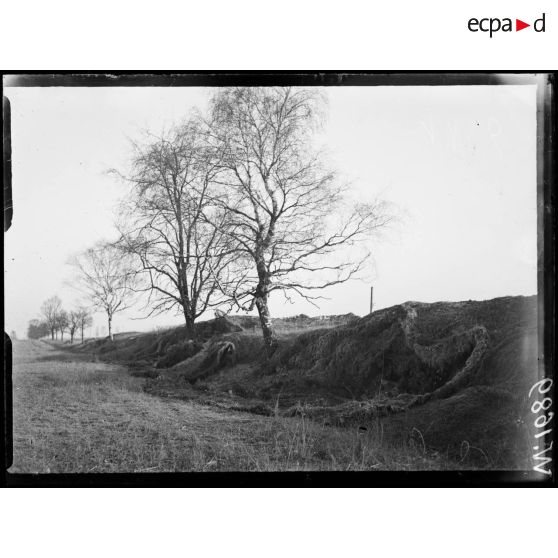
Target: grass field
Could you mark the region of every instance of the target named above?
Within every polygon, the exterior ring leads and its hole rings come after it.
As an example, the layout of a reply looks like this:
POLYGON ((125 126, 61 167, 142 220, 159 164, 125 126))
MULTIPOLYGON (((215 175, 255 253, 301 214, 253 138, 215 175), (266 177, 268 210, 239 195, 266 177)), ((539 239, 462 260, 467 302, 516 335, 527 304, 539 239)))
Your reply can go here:
POLYGON ((275 416, 269 417, 211 407, 192 401, 153 396, 143 391, 144 379, 132 376, 128 368, 98 361, 95 356, 65 351, 46 341, 14 341, 13 390, 13 446, 14 460, 10 473, 217 471, 346 470, 420 470, 465 469, 467 464, 452 461, 442 454, 428 451, 418 442, 386 447, 380 429, 363 432, 354 429, 325 426, 304 417, 290 418, 275 416))

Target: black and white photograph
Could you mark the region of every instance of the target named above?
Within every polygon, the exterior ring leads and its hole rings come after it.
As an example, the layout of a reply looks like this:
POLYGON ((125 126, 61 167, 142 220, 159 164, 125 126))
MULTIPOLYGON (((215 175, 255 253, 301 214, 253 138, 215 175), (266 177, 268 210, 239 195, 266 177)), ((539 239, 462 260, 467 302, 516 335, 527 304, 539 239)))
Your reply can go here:
POLYGON ((5 215, 4 300, 9 404, 9 475, 200 473, 284 473, 361 472, 372 482, 383 474, 511 472, 530 482, 545 482, 552 476, 553 388, 547 345, 554 326, 545 304, 550 279, 544 267, 550 248, 547 224, 549 75, 543 74, 326 74, 220 75, 4 75, 4 172, 9 166, 11 190, 5 215))

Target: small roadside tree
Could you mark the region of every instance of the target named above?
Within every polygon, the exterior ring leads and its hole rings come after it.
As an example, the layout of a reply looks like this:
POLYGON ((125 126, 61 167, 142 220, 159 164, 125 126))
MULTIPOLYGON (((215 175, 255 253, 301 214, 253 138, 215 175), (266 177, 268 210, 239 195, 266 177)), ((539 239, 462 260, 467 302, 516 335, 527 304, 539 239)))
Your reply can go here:
POLYGON ((90 312, 85 306, 80 306, 76 311, 78 323, 78 327, 81 333, 81 344, 84 340, 84 332, 85 328, 92 326, 93 320, 90 312))
POLYGON ((69 316, 67 311, 62 309, 57 313, 56 324, 56 328, 59 333, 60 331, 61 339, 63 342, 64 332, 69 328, 69 316))
POLYGON ((51 338, 53 341, 58 330, 59 315, 62 310, 62 302, 57 295, 46 300, 41 307, 41 314, 44 320, 45 325, 47 326, 51 334, 51 338))
POLYGON ((75 334, 79 327, 80 321, 79 311, 73 310, 68 313, 68 326, 67 328, 70 335, 70 343, 74 344, 73 343, 75 334))
POLYGON ((220 153, 220 172, 216 180, 223 188, 213 202, 230 216, 226 231, 235 246, 237 267, 223 289, 239 308, 248 311, 257 308, 268 355, 272 355, 277 345, 269 308, 269 299, 273 292, 283 292, 287 298, 294 292, 310 301, 322 298, 314 293, 327 287, 345 282, 358 274, 369 255, 368 250, 362 250, 362 243, 374 232, 384 227, 390 220, 385 204, 379 201, 350 203, 346 189, 322 162, 322 156, 312 148, 312 135, 324 111, 324 100, 313 90, 284 87, 258 88, 222 88, 211 100, 210 137, 215 149, 220 153))
POLYGON ((108 325, 108 337, 113 340, 112 326, 114 315, 127 309, 133 305, 135 296, 135 287, 137 283, 136 273, 132 267, 130 257, 123 252, 113 244, 101 241, 71 260, 77 271, 75 286, 89 299, 93 307, 106 313, 108 325))

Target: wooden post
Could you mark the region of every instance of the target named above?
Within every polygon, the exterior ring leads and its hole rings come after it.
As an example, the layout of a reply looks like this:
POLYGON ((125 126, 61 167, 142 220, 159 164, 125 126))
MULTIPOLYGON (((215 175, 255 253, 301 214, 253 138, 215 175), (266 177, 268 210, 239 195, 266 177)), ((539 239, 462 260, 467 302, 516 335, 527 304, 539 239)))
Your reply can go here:
POLYGON ((374 312, 373 311, 373 286, 371 286, 370 289, 370 313, 374 312))

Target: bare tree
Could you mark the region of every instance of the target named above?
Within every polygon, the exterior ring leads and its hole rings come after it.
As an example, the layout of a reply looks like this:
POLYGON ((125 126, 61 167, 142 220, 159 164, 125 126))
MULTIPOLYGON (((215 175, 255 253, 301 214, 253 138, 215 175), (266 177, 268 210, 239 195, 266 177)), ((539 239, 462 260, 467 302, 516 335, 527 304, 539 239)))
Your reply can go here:
POLYGON ((112 324, 114 315, 129 308, 134 302, 135 288, 137 281, 135 272, 132 267, 130 258, 114 245, 106 242, 101 242, 70 260, 77 270, 76 287, 88 298, 94 308, 104 311, 107 316, 109 337, 113 341, 112 324))
POLYGON ((90 327, 93 322, 91 314, 89 310, 85 306, 80 306, 75 312, 77 316, 78 326, 81 333, 81 344, 84 340, 84 331, 86 327, 90 327))
POLYGON ((64 332, 68 329, 69 325, 69 316, 66 310, 61 309, 58 313, 56 317, 56 327, 57 331, 61 333, 61 340, 63 341, 64 332))
POLYGON ((390 220, 383 202, 349 203, 346 188, 339 184, 334 173, 324 168, 320 154, 312 150, 312 135, 324 111, 324 100, 312 90, 273 87, 269 88, 227 88, 214 95, 211 102, 210 140, 220 155, 220 173, 215 179, 222 187, 221 194, 213 201, 230 216, 227 229, 230 239, 236 243, 237 268, 223 288, 239 308, 249 311, 257 307, 268 356, 274 352, 277 342, 272 326, 268 299, 274 291, 282 291, 287 298, 294 292, 310 301, 322 298, 314 292, 347 281, 359 272, 369 254, 364 252, 357 255, 348 247, 356 247, 373 232, 385 226, 390 220))
POLYGON ((54 340, 56 334, 58 329, 58 318, 59 314, 62 310, 62 302, 58 296, 55 296, 50 298, 44 302, 41 308, 41 313, 44 319, 44 321, 49 330, 51 334, 51 339, 54 340))
POLYGON ((219 161, 210 145, 199 119, 192 118, 184 124, 176 127, 162 137, 152 137, 146 145, 134 147, 136 151, 132 173, 126 179, 131 185, 131 192, 122 212, 123 218, 119 226, 122 235, 120 245, 139 260, 145 280, 143 288, 149 292, 150 315, 176 309, 183 314, 189 338, 196 339, 195 320, 209 308, 217 305, 223 300, 217 284, 230 260, 229 240, 225 232, 228 213, 210 203, 212 195, 212 183, 219 169, 219 161))
POLYGON ((80 322, 80 315, 79 310, 73 310, 68 313, 68 324, 67 328, 70 335, 70 342, 73 344, 75 334, 79 328, 80 322))

